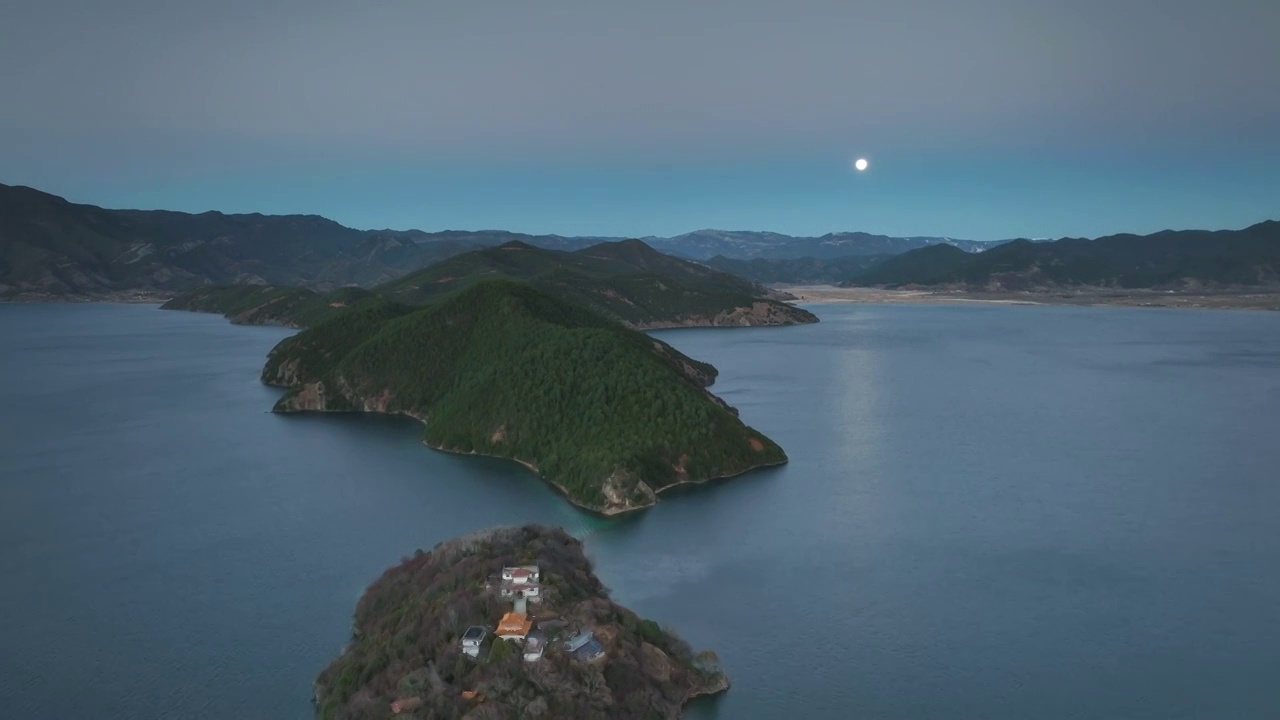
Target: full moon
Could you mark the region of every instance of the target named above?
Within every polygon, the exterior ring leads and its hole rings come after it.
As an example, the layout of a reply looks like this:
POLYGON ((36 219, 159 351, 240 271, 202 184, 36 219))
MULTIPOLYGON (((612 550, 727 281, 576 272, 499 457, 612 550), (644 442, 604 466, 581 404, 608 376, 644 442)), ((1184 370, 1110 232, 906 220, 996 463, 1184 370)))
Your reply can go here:
POLYGON ((868 166, 868 161, 864 158, 858 158, 854 164, 855 168, 859 171, 865 171, 868 166))

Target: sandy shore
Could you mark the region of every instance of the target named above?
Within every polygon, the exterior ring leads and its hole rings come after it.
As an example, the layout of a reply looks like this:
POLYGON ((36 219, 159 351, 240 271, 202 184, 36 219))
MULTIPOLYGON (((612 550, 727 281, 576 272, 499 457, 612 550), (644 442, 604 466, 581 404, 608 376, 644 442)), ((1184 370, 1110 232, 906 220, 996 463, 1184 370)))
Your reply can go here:
POLYGON ((1048 292, 980 292, 956 290, 896 290, 872 288, 847 288, 828 285, 774 286, 790 293, 803 303, 853 302, 860 303, 947 303, 970 302, 1025 305, 1068 305, 1271 310, 1280 311, 1280 289, 1272 291, 1228 291, 1208 293, 1172 292, 1149 290, 1117 290, 1102 288, 1086 288, 1048 292))

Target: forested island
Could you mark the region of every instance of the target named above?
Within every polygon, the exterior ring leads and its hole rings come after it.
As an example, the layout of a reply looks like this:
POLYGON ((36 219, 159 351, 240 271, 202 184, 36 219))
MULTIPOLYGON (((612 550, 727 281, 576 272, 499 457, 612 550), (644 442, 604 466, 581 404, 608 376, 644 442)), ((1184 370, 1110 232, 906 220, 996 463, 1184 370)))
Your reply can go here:
POLYGON ((571 502, 607 516, 653 505, 659 492, 676 485, 736 475, 751 469, 786 462, 786 455, 775 442, 741 422, 735 411, 706 389, 715 378, 715 368, 687 357, 665 343, 526 283, 489 279, 421 308, 368 297, 282 342, 269 355, 262 381, 291 389, 275 405, 276 412, 371 412, 407 415, 425 423, 425 443, 440 450, 508 458, 521 463, 562 491, 571 502))
POLYGON ((423 719, 575 718, 582 720, 677 718, 688 700, 725 691, 730 686, 713 652, 694 653, 679 637, 610 600, 607 590, 595 575, 580 542, 562 530, 532 525, 494 529, 440 543, 428 553, 421 550, 387 571, 366 590, 356 606, 351 643, 320 675, 315 685, 316 712, 322 720, 369 720, 393 716, 423 719))
POLYGON ((308 288, 247 284, 199 287, 173 298, 163 308, 221 313, 236 323, 310 326, 361 298, 374 295, 403 304, 423 305, 481 282, 499 278, 519 280, 629 326, 641 329, 677 327, 785 325, 817 322, 816 315, 787 303, 795 297, 697 263, 665 255, 638 240, 601 243, 573 252, 543 249, 516 240, 496 247, 460 254, 371 289, 351 287, 324 294, 308 288))

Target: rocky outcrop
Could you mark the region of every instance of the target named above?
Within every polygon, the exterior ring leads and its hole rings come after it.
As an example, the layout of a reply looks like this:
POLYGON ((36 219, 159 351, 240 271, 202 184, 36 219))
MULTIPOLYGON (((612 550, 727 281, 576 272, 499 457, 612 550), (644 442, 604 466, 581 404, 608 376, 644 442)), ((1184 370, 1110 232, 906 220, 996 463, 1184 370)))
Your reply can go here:
POLYGON ((741 306, 712 315, 687 315, 676 321, 644 324, 640 329, 663 329, 689 327, 738 327, 775 326, 816 323, 819 319, 813 313, 785 302, 773 300, 757 300, 746 306, 741 306))
POLYGON ((727 676, 722 673, 717 673, 709 678, 706 682, 691 692, 686 698, 686 703, 698 697, 710 696, 726 692, 731 686, 727 676))
MULTIPOLYGON (((671 346, 655 341, 652 345, 655 352, 675 365, 684 376, 699 386, 705 388, 709 387, 715 382, 718 372, 715 367, 704 363, 694 363, 685 355, 672 351, 671 346)), ((717 401, 723 403, 718 398, 712 397, 717 401)))
POLYGON ((616 470, 602 482, 601 491, 606 500, 601 512, 606 515, 614 515, 651 506, 656 503, 657 497, 653 489, 635 474, 620 470, 616 470))
POLYGON ((282 398, 275 407, 274 412, 320 412, 329 411, 328 398, 325 391, 325 384, 321 382, 302 384, 292 393, 282 398))

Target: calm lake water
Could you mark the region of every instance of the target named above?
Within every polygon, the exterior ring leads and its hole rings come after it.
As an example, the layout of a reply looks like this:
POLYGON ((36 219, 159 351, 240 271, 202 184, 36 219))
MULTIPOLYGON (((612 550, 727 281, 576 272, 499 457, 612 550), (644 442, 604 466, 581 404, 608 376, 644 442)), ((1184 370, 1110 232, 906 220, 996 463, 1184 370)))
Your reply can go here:
POLYGON ((256 380, 265 354, 288 331, 233 326, 218 317, 112 305, 0 306, 0 716, 19 718, 311 718, 310 683, 347 640, 351 611, 365 584, 413 549, 486 526, 533 521, 563 525, 582 537, 615 598, 720 655, 735 687, 724 697, 692 707, 689 717, 733 720, 759 718, 1277 718, 1280 703, 1280 314, 999 306, 816 306, 821 325, 787 328, 671 331, 661 337, 722 370, 715 390, 791 454, 789 466, 672 494, 640 518, 604 522, 577 512, 522 469, 505 463, 437 454, 420 445, 415 425, 372 417, 277 417, 267 413, 277 393, 256 380))

